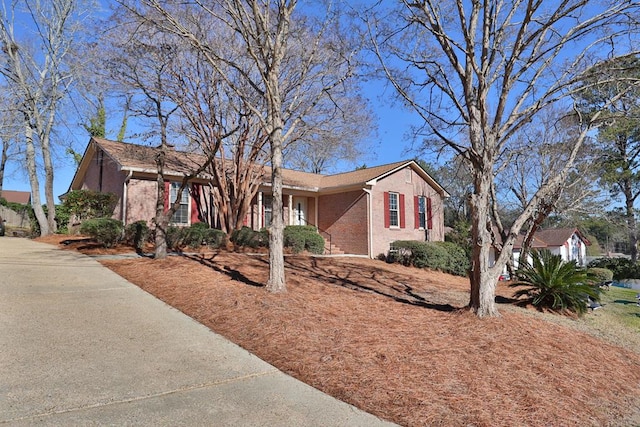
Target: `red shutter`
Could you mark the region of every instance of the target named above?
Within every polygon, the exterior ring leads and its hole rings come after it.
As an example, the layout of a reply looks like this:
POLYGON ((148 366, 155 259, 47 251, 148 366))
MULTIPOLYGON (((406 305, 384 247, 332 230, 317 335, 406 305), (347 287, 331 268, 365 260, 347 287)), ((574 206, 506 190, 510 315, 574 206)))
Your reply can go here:
POLYGON ((200 222, 200 218, 198 206, 198 199, 200 196, 200 184, 192 184, 191 189, 191 224, 200 222))
POLYGON ((428 229, 432 229, 432 203, 431 198, 427 198, 426 201, 426 205, 427 227, 428 229))
POLYGON ((388 192, 384 192, 384 225, 385 229, 390 227, 390 222, 389 201, 389 194, 388 192))
POLYGON ((170 182, 165 180, 164 184, 165 188, 164 193, 164 210, 166 213, 169 209, 170 193, 170 182))
POLYGON ((414 213, 415 229, 419 229, 420 228, 420 224, 419 205, 419 198, 418 196, 414 196, 414 213))
POLYGON ((399 202, 400 228, 405 228, 405 195, 403 194, 399 194, 399 202))

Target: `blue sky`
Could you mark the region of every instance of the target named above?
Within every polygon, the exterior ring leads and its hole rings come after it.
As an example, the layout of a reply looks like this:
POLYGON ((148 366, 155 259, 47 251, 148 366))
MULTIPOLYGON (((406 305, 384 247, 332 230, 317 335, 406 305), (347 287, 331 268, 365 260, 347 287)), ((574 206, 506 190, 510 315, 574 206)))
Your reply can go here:
MULTIPOLYGON (((418 120, 414 113, 403 108, 400 104, 389 102, 394 96, 394 89, 386 85, 382 81, 370 80, 364 88, 364 94, 369 98, 372 109, 376 117, 378 128, 369 144, 370 150, 366 157, 357 162, 358 165, 364 164, 371 166, 399 161, 416 157, 414 153, 409 151, 412 142, 409 136, 411 126, 416 124, 418 120)), ((65 149, 61 148, 55 157, 54 196, 58 202, 57 197, 67 192, 72 179, 76 170, 76 165, 71 155, 65 153, 65 149)), ((83 153, 86 148, 89 138, 84 128, 79 124, 81 119, 77 118, 72 118, 77 124, 67 122, 58 127, 59 133, 56 137, 65 147, 70 146, 78 152, 83 153)), ((12 163, 7 166, 3 184, 4 190, 30 191, 30 184, 26 173, 20 164, 12 163)), ((107 111, 108 116, 113 113, 112 122, 107 124, 107 137, 115 138, 121 113, 116 111, 107 111)), ((355 169, 353 163, 345 164, 337 167, 336 173, 355 169)), ((108 5, 110 0, 100 0, 103 6, 108 5)), ((45 180, 41 179, 41 187, 45 180)), ((73 112, 66 116, 73 116, 73 112)))
MULTIPOLYGON (((413 158, 415 154, 409 151, 411 146, 411 140, 408 135, 412 125, 418 123, 414 114, 398 105, 394 105, 388 101, 392 96, 392 88, 386 88, 379 82, 371 82, 365 89, 365 93, 370 99, 373 110, 377 117, 378 131, 370 145, 372 151, 363 159, 358 164, 366 163, 368 167, 413 158)), ((62 149, 55 160, 54 191, 54 197, 58 197, 67 191, 76 170, 76 166, 71 156, 65 154, 62 149)), ((8 166, 3 185, 4 190, 30 191, 30 184, 25 172, 19 165, 13 163, 8 166)), ((79 125, 74 127, 66 126, 68 132, 65 136, 67 143, 72 143, 75 150, 83 153, 89 140, 86 131, 79 125)), ((353 170, 353 164, 344 164, 336 172, 353 170)))

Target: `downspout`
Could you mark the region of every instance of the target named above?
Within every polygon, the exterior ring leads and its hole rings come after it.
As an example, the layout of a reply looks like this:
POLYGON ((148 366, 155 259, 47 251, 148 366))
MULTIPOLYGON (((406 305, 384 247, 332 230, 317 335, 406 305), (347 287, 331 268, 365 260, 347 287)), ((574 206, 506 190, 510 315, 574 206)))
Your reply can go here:
POLYGON ((124 181, 123 186, 122 206, 121 209, 121 218, 122 224, 126 226, 126 217, 128 190, 128 183, 131 177, 132 177, 133 172, 134 171, 130 170, 124 181))
POLYGON ((368 194, 367 201, 367 206, 368 238, 368 254, 369 258, 373 258, 372 254, 373 252, 373 235, 372 212, 372 193, 370 189, 364 188, 363 187, 363 191, 368 194))

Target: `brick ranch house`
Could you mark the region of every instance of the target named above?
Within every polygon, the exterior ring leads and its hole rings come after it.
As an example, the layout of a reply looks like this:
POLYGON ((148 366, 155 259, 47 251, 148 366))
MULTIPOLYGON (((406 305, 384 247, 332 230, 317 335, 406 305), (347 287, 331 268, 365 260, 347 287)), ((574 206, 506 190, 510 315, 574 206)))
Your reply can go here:
MULTIPOLYGON (((449 194, 414 161, 403 161, 339 174, 325 175, 283 169, 283 208, 285 225, 314 225, 332 245, 331 252, 364 255, 374 257, 389 250, 390 243, 396 240, 444 241, 444 224, 443 201, 449 194)), ((125 225, 140 220, 150 221, 155 216, 156 184, 157 171, 154 159, 156 152, 155 148, 92 137, 72 181, 68 191, 84 189, 117 194, 118 200, 113 217, 122 221, 125 225)), ((206 218, 215 218, 214 206, 211 200, 213 181, 200 175, 190 181, 189 193, 183 193, 182 205, 173 219, 174 224, 187 226, 206 218)), ((183 177, 198 161, 197 155, 173 150, 168 154, 165 170, 165 184, 172 203, 183 177)), ((256 230, 269 226, 272 213, 270 176, 265 176, 244 223, 256 230)))

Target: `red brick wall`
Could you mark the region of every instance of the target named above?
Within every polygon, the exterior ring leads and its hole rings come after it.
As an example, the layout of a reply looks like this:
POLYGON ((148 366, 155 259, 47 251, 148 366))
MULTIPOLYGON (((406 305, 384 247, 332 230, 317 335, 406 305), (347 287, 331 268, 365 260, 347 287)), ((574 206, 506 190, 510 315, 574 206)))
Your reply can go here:
POLYGON ((113 193, 117 195, 118 199, 114 212, 113 218, 121 219, 122 199, 125 175, 119 171, 116 163, 112 161, 109 156, 101 154, 99 149, 91 160, 80 189, 86 189, 108 193, 113 193))
POLYGON ((368 227, 367 218, 367 196, 365 192, 361 191, 352 191, 352 192, 330 195, 320 196, 318 201, 319 217, 319 228, 326 231, 331 234, 332 243, 337 246, 346 253, 368 255, 368 238, 367 231, 368 227))
POLYGON ((416 228, 416 218, 414 196, 423 196, 431 199, 431 223, 432 227, 428 232, 430 241, 444 241, 444 217, 442 197, 414 171, 409 168, 405 168, 380 180, 372 188, 372 218, 373 226, 372 257, 388 252, 391 242, 398 240, 414 240, 423 241, 427 238, 425 230, 416 228), (404 226, 390 227, 385 223, 385 212, 387 212, 387 205, 384 194, 389 192, 396 192, 399 196, 403 194, 404 203, 401 209, 404 213, 405 222, 404 226))

